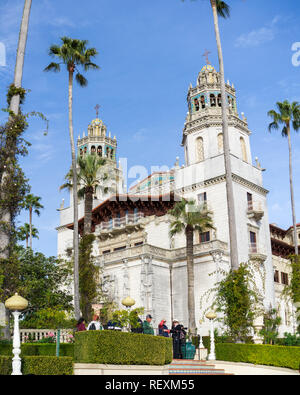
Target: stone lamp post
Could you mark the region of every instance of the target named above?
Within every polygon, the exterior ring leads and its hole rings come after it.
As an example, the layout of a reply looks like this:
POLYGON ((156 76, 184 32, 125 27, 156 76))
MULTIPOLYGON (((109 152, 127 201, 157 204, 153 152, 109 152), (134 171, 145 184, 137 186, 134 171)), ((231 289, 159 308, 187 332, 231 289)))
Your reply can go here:
POLYGON ((28 301, 22 297, 15 293, 15 295, 5 301, 5 307, 11 311, 14 317, 14 323, 13 346, 13 354, 14 356, 12 362, 12 375, 22 375, 21 370, 21 360, 20 355, 21 351, 20 346, 19 318, 21 311, 25 310, 28 306, 28 301))
MULTIPOLYGON (((121 303, 127 308, 128 313, 130 312, 130 308, 135 304, 135 300, 129 296, 127 296, 127 297, 123 299, 121 303)), ((128 323, 128 326, 127 331, 130 332, 130 323, 128 323)))
POLYGON ((202 339, 202 334, 201 327, 203 323, 203 321, 201 318, 199 321, 200 326, 199 333, 200 340, 199 341, 199 347, 197 351, 198 351, 198 359, 201 360, 201 361, 206 359, 208 351, 207 350, 204 346, 202 339))
POLYGON ((206 318, 210 320, 210 352, 208 356, 208 360, 214 360, 216 359, 215 352, 215 348, 214 329, 214 320, 217 316, 215 312, 214 311, 210 311, 206 314, 206 318))

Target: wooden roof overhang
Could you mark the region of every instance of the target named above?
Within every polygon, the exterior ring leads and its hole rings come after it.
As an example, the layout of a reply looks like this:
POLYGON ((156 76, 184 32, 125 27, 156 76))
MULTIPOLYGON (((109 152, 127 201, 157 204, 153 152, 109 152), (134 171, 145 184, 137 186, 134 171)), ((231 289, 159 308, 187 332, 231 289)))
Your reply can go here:
POLYGON ((279 256, 284 258, 288 258, 291 255, 295 253, 295 248, 289 244, 286 243, 282 241, 272 238, 271 239, 272 255, 279 256))
MULTIPOLYGON (((125 216, 126 211, 133 213, 135 209, 144 214, 145 217, 154 215, 159 217, 164 215, 173 207, 175 203, 181 199, 173 193, 168 193, 168 194, 156 196, 150 195, 128 195, 130 194, 115 195, 106 200, 92 210, 92 232, 96 231, 94 227, 102 222, 107 222, 112 218, 116 218, 119 213, 121 217, 125 216)), ((84 223, 84 216, 78 220, 79 228, 79 232, 82 236, 84 223)), ((72 223, 66 227, 73 230, 74 224, 72 223)))

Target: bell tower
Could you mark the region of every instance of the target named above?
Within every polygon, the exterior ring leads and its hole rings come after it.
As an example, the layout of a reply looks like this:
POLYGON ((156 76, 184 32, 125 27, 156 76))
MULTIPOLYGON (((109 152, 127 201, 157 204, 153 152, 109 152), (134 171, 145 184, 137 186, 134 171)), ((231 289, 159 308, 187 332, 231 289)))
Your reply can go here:
MULTIPOLYGON (((185 161, 187 166, 210 158, 223 153, 222 114, 220 74, 212 65, 208 64, 203 67, 198 75, 195 87, 189 86, 187 98, 188 108, 188 112, 183 132, 183 138, 182 142, 185 152, 185 161)), ((251 133, 248 128, 247 121, 242 112, 242 118, 240 118, 237 110, 236 91, 234 85, 228 82, 225 84, 227 99, 227 106, 229 125, 230 143, 231 153, 251 164, 251 156, 249 138, 251 133)))

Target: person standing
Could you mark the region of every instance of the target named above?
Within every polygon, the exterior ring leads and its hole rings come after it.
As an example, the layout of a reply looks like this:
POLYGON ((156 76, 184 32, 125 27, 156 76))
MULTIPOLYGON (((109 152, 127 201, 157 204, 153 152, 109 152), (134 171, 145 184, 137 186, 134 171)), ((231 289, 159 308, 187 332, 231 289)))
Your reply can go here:
POLYGON ((87 330, 103 330, 103 326, 101 324, 99 320, 99 316, 95 314, 93 317, 93 319, 89 324, 87 330))
POLYGON ((87 330, 86 329, 85 324, 85 320, 82 316, 78 321, 76 325, 76 328, 78 332, 83 331, 87 330))
POLYGON ((164 318, 160 323, 158 327, 159 335, 160 336, 169 337, 170 330, 168 328, 165 323, 166 323, 166 321, 164 318))
POLYGON ((143 333, 143 323, 139 316, 138 315, 136 311, 135 313, 135 317, 137 321, 137 326, 133 328, 131 328, 131 332, 134 333, 143 333))
POLYGON ((186 333, 183 326, 179 324, 178 320, 174 320, 172 326, 172 328, 170 332, 172 333, 173 345, 173 358, 176 359, 182 359, 182 352, 181 347, 184 342, 185 337, 186 333))
POLYGON ((146 319, 143 323, 143 333, 146 334, 154 335, 154 330, 151 323, 152 319, 152 317, 149 313, 146 317, 146 319))

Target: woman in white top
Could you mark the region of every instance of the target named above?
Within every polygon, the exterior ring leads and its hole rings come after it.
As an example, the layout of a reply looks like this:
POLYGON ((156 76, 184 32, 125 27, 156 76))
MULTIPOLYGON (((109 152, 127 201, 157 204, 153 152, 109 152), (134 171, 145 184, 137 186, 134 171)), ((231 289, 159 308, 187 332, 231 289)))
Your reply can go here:
POLYGON ((103 330, 103 328, 100 322, 99 321, 99 316, 95 315, 94 314, 93 319, 89 324, 87 330, 103 330))

